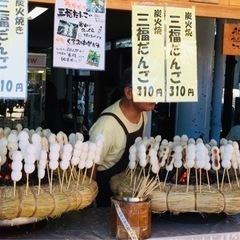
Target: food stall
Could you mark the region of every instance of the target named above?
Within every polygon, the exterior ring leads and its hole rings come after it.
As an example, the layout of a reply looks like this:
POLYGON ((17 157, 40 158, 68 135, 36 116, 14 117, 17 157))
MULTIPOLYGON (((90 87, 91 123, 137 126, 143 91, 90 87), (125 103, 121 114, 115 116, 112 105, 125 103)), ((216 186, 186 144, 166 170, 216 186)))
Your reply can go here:
MULTIPOLYGON (((7 226, 4 226, 4 220, 1 226, 1 233, 5 239, 20 239, 24 236, 25 239, 48 239, 52 238, 57 239, 115 239, 110 233, 111 227, 111 208, 97 208, 90 206, 94 200, 97 190, 93 182, 94 194, 90 195, 89 190, 87 196, 78 196, 86 199, 87 203, 82 206, 78 203, 76 206, 67 199, 67 207, 62 209, 58 212, 56 207, 61 206, 62 202, 61 195, 69 195, 74 198, 73 193, 77 188, 69 192, 62 192, 61 178, 55 188, 62 194, 56 192, 51 193, 52 186, 51 180, 48 180, 47 188, 49 188, 53 199, 53 204, 49 207, 52 207, 46 215, 50 217, 41 221, 31 222, 31 225, 15 224, 13 220, 7 221, 7 226), (28 229, 24 229, 27 225, 28 229)), ((151 231, 150 239, 219 239, 224 238, 235 239, 239 238, 239 217, 238 213, 221 213, 202 214, 198 212, 185 212, 177 216, 168 213, 162 212, 152 214, 151 231), (191 222, 194 218, 196 222, 191 222)), ((196 12, 197 16, 226 18, 238 18, 237 9, 239 12, 240 4, 236 1, 218 1, 178 1, 178 4, 183 4, 187 6, 196 6, 196 12)), ((41 210, 36 206, 36 202, 41 203, 42 199, 36 197, 38 190, 33 190, 29 197, 24 196, 25 191, 28 192, 28 186, 22 190, 18 190, 19 202, 13 200, 12 206, 18 209, 17 216, 15 211, 9 213, 6 209, 9 195, 2 190, 0 209, 2 216, 9 214, 7 218, 18 217, 25 213, 24 217, 32 216, 41 210), (32 212, 28 213, 29 209, 19 208, 24 206, 23 202, 30 204, 32 212), (33 197, 32 201, 30 197, 33 197)), ((115 8, 127 10, 131 9, 131 3, 124 1, 108 1, 107 6, 114 9, 115 8)), ((73 177, 70 173, 68 185, 65 186, 67 190, 73 177)), ((64 180, 64 172, 65 168, 63 165, 61 175, 64 180)), ((37 2, 54 3, 53 1, 35 1, 37 2)), ((168 1, 169 4, 175 4, 177 1, 168 1)), ((84 172, 81 176, 84 184, 84 172)), ((28 183, 27 174, 25 181, 28 183)), ((78 175, 74 175, 76 181, 78 175)), ((91 184, 91 179, 87 181, 91 184)), ((49 169, 54 170, 53 166, 49 169)), ((41 191, 45 192, 43 187, 41 191)), ((158 2, 164 3, 162 0, 158 2)))

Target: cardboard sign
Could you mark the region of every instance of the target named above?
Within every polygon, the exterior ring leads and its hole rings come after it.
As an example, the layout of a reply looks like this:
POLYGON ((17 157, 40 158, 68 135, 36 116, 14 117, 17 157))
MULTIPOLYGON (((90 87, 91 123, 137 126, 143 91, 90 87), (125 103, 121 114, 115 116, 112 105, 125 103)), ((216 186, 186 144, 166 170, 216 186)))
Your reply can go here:
POLYGON ((237 56, 235 55, 240 55, 240 24, 236 24, 226 23, 225 25, 224 23, 224 27, 223 46, 223 54, 228 55, 232 55, 237 56))

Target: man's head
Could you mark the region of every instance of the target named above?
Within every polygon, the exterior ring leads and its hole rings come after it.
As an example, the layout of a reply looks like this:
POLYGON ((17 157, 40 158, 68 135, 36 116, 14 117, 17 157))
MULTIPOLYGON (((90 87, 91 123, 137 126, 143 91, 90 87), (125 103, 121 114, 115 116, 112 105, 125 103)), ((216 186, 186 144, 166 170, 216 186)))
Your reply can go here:
POLYGON ((141 111, 149 111, 153 110, 155 106, 155 102, 134 102, 132 88, 132 67, 129 67, 123 72, 120 85, 120 89, 122 93, 125 98, 132 102, 132 105, 136 108, 141 111))
POLYGON ((128 67, 123 73, 121 79, 119 88, 122 93, 123 95, 124 93, 125 86, 126 87, 132 87, 132 67, 128 67))

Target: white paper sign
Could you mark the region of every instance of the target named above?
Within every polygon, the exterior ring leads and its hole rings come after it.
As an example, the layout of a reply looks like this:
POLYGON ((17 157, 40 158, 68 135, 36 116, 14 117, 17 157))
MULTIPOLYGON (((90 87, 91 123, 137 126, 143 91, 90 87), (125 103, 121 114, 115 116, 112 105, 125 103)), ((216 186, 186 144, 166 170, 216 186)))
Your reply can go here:
POLYGON ((7 99, 25 99, 27 96, 27 37, 27 8, 28 0, 0 0, 0 67, 0 98, 7 99))
POLYGON ((132 49, 133 59, 133 83, 134 101, 141 102, 152 101, 150 102, 164 101, 165 97, 164 80, 164 15, 164 7, 154 6, 145 6, 137 5, 133 7, 132 16, 132 41, 133 45, 132 49))
POLYGON ((196 54, 197 52, 196 48, 195 17, 195 13, 194 8, 188 9, 172 7, 166 7, 166 76, 167 74, 166 83, 166 102, 193 102, 198 100, 197 83, 197 58, 196 54))
POLYGON ((106 13, 105 0, 94 0, 96 1, 88 0, 56 0, 55 7, 54 32, 54 36, 53 67, 59 67, 75 69, 104 70, 105 64, 105 17, 106 13))
POLYGON ((133 45, 132 49, 133 61, 133 97, 136 102, 179 102, 198 101, 197 86, 197 69, 195 19, 195 8, 188 8, 135 4, 132 9, 132 41, 133 45))

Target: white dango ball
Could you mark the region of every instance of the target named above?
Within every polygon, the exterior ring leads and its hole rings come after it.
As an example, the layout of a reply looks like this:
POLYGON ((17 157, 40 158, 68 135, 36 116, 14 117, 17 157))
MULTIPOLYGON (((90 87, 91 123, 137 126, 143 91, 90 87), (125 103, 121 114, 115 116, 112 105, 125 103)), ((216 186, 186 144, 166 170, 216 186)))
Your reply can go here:
POLYGON ((202 159, 198 160, 197 159, 196 164, 197 168, 204 168, 205 164, 205 163, 204 159, 200 160, 202 159))
POLYGON ((64 142, 64 135, 63 131, 59 131, 56 136, 58 142, 64 142))
POLYGON ((25 151, 25 150, 29 143, 30 142, 26 139, 27 140, 23 140, 19 141, 19 145, 18 143, 20 149, 24 151, 25 151))
POLYGON ((66 143, 63 147, 63 151, 70 153, 72 152, 73 148, 71 144, 70 143, 66 143))
POLYGON ((129 153, 132 154, 130 153, 135 154, 136 154, 137 150, 136 146, 134 145, 132 145, 129 149, 129 153))
POLYGON ((91 168, 93 165, 93 160, 88 158, 86 161, 86 168, 91 168))
POLYGON ((136 165, 136 162, 134 161, 129 161, 128 167, 132 170, 135 169, 136 165))
POLYGON ((146 159, 147 155, 146 156, 146 152, 142 152, 138 153, 138 155, 139 159, 146 159))
POLYGON ((80 159, 78 166, 79 169, 84 169, 86 164, 86 162, 87 161, 83 160, 80 159))
POLYGON ((168 164, 170 165, 166 165, 166 170, 168 171, 172 171, 173 169, 173 164, 168 164))
POLYGON ((160 143, 162 138, 161 135, 157 135, 155 138, 155 142, 156 141, 160 143))
POLYGON ((145 153, 146 151, 146 146, 144 144, 140 144, 137 150, 139 154, 140 153, 145 153))
POLYGON ((157 163, 158 163, 158 158, 155 154, 154 156, 150 157, 150 163, 153 165, 157 163))
POLYGON ((91 151, 89 152, 88 153, 88 158, 92 160, 92 158, 93 160, 95 156, 95 152, 91 151))
POLYGON ((87 142, 83 142, 82 152, 88 152, 88 149, 89 147, 87 142))
POLYGON ((61 147, 60 148, 60 144, 56 142, 52 142, 54 143, 50 143, 50 152, 59 152, 61 147))
POLYGON ((84 161, 86 161, 88 154, 88 152, 82 152, 81 156, 80 154, 80 159, 84 161))
POLYGON ((12 160, 15 161, 22 161, 23 160, 23 156, 21 151, 15 151, 12 156, 12 160))
POLYGON ((47 160, 42 160, 40 161, 39 161, 38 165, 38 169, 45 169, 47 164, 47 160))
POLYGON ((163 139, 161 143, 161 146, 167 146, 168 144, 168 140, 167 139, 163 139))
POLYGON ((192 159, 190 159, 186 161, 186 167, 190 169, 190 168, 194 168, 193 167, 195 163, 196 162, 192 159))
POLYGON ((140 137, 135 138, 134 144, 135 143, 137 143, 142 140, 142 137, 138 136, 140 137))
POLYGON ((225 152, 229 153, 233 153, 232 152, 234 149, 232 144, 227 144, 225 147, 225 152))
POLYGON ((77 148, 80 152, 81 151, 83 146, 83 142, 81 140, 77 140, 74 146, 76 150, 77 148))
POLYGON ((23 163, 20 161, 13 161, 11 165, 12 172, 13 171, 21 171, 23 167, 23 163))
POLYGON ((136 154, 135 153, 133 154, 130 153, 129 156, 129 161, 135 161, 136 159, 136 154))
POLYGON ((72 154, 71 156, 71 152, 64 151, 61 155, 61 159, 64 161, 70 161, 72 154))
POLYGON ((49 153, 49 157, 50 161, 58 161, 58 160, 60 156, 59 152, 55 152, 53 151, 49 153))
POLYGON ((38 169, 38 177, 39 179, 43 179, 45 175, 45 170, 43 169, 38 169))
POLYGON ((215 139, 211 139, 209 143, 211 147, 212 146, 213 148, 213 146, 217 146, 218 145, 216 140, 215 139))
POLYGON ((58 168, 59 162, 55 160, 53 162, 52 159, 49 163, 49 168, 52 170, 56 170, 58 168))
POLYGON ((231 164, 232 165, 233 169, 238 169, 238 162, 235 160, 236 161, 232 161, 231 164))
POLYGON ((33 173, 35 169, 35 165, 33 164, 25 163, 24 166, 24 171, 29 174, 33 173))
POLYGON ((195 153, 193 152, 189 152, 188 154, 187 152, 186 161, 194 161, 195 159, 195 153))
POLYGON ((34 155, 36 150, 35 149, 34 145, 30 143, 30 144, 27 145, 25 150, 26 154, 33 154, 34 155))
POLYGON ((33 133, 31 138, 33 143, 38 143, 36 142, 40 143, 41 141, 41 136, 37 133, 33 133))
POLYGON ((70 162, 68 161, 64 161, 64 160, 60 162, 60 168, 63 170, 67 170, 69 166, 70 162))
POLYGON ((146 158, 140 158, 139 163, 141 167, 145 167, 147 165, 147 161, 146 158))
POLYGON ((95 156, 93 160, 95 164, 98 164, 100 160, 100 155, 95 155, 95 156))
POLYGON ((174 157, 174 158, 177 162, 178 160, 181 161, 182 157, 182 153, 180 152, 175 152, 174 157))
POLYGON ((210 162, 205 162, 204 169, 204 170, 209 171, 211 169, 211 165, 210 162))
POLYGON ((43 148, 40 152, 40 160, 39 158, 40 162, 42 160, 47 160, 47 154, 46 150, 43 150, 43 148))
POLYGON ((188 144, 195 144, 195 139, 191 138, 188 139, 188 144))
POLYGON ((230 161, 232 157, 232 153, 230 152, 229 152, 224 151, 224 153, 222 157, 223 162, 225 160, 226 160, 230 161))
POLYGON ((57 142, 57 138, 56 134, 52 133, 51 133, 48 138, 48 140, 50 144, 56 142, 57 142))
POLYGON ((25 131, 23 130, 19 132, 18 136, 18 140, 21 141, 29 140, 29 134, 25 131))
POLYGON ((75 148, 73 151, 73 156, 78 157, 81 155, 81 150, 75 148))
POLYGON ((91 152, 95 152, 97 148, 96 144, 92 142, 90 142, 89 145, 88 151, 91 152))
POLYGON ((18 137, 16 133, 13 132, 9 134, 7 138, 8 142, 18 142, 18 137))
POLYGON ((22 176, 22 172, 20 171, 12 171, 11 174, 11 179, 16 182, 19 182, 17 181, 21 180, 22 176))
POLYGON ((223 160, 221 163, 223 168, 226 169, 230 169, 231 167, 231 161, 229 160, 223 160))
POLYGON ((0 166, 4 165, 7 160, 7 159, 6 155, 0 155, 0 166))
POLYGON ((179 135, 175 135, 173 139, 174 142, 178 142, 179 143, 181 139, 179 135))
POLYGON ((156 174, 159 172, 160 168, 159 164, 153 164, 151 168, 151 171, 156 174))
POLYGON ((180 137, 181 139, 181 141, 187 142, 188 140, 188 136, 185 134, 184 134, 180 137))
POLYGON ((25 163, 30 164, 34 164, 36 160, 35 155, 29 154, 30 155, 26 155, 24 161, 25 159, 25 163))
POLYGON ((174 164, 173 162, 174 167, 179 168, 182 166, 182 161, 180 160, 176 160, 175 158, 174 164))
POLYGON ((82 141, 83 143, 84 139, 84 135, 82 133, 78 132, 77 131, 75 135, 76 141, 82 141))
POLYGON ((70 161, 72 162, 70 163, 74 166, 78 165, 80 158, 76 156, 73 156, 70 161))
POLYGON ((0 137, 0 146, 5 147, 7 146, 8 142, 7 138, 6 137, 2 137, 1 139, 0 137))
POLYGON ((3 129, 4 133, 4 136, 8 136, 10 134, 11 130, 11 128, 9 127, 4 127, 4 131, 3 129))
POLYGON ((16 151, 18 148, 18 142, 9 142, 7 146, 8 150, 11 151, 16 151))

